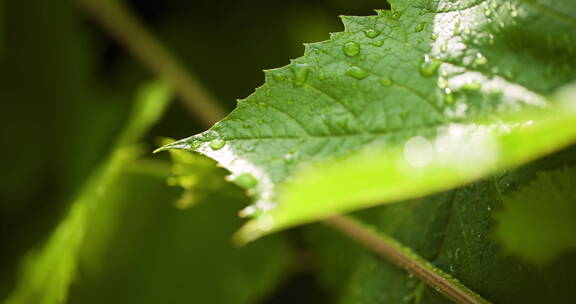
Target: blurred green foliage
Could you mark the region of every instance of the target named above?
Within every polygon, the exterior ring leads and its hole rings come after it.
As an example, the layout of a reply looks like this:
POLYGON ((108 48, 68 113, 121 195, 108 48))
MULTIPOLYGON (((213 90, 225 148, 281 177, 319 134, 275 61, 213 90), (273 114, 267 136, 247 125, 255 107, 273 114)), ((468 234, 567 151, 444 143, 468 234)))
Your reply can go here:
MULTIPOLYGON (((0 179, 0 298, 5 297, 15 287, 20 258, 31 249, 42 247, 61 220, 66 218, 72 202, 90 175, 111 151, 116 135, 126 123, 136 87, 153 75, 128 54, 71 1, 6 0, 0 2, 0 111, 3 173, 0 179)), ((162 1, 133 1, 128 3, 150 28, 212 91, 226 108, 233 109, 235 99, 248 95, 264 79, 261 69, 281 65, 289 58, 300 55, 303 41, 327 39, 327 33, 341 29, 337 14, 368 14, 376 7, 386 7, 385 3, 373 1, 357 4, 340 1, 300 1, 270 3, 266 1, 196 1, 166 0, 162 1)), ((195 233, 193 223, 188 230, 183 227, 186 217, 196 218, 192 210, 180 215, 173 207, 174 195, 139 196, 138 200, 133 199, 134 190, 121 183, 113 189, 114 196, 123 198, 122 209, 133 204, 131 215, 135 222, 153 218, 152 210, 157 210, 158 222, 167 221, 171 216, 175 222, 153 233, 171 233, 175 241, 163 240, 163 244, 148 244, 136 235, 124 235, 124 243, 133 242, 144 249, 154 247, 157 251, 146 259, 171 260, 174 267, 159 270, 164 277, 154 279, 153 270, 148 274, 148 285, 164 281, 167 288, 178 285, 177 280, 188 280, 194 286, 194 277, 178 277, 177 273, 194 266, 190 261, 200 261, 201 254, 194 258, 196 243, 193 239, 181 244, 175 239, 185 239, 195 233), (187 254, 176 254, 168 251, 179 245, 187 254)), ((173 103, 160 123, 144 137, 145 150, 152 151, 157 137, 162 135, 179 136, 203 129, 178 103, 173 103)), ((224 198, 226 208, 231 208, 221 232, 214 232, 221 249, 230 244, 230 232, 239 224, 230 218, 246 199, 237 193, 224 198)), ((146 168, 168 168, 166 164, 141 160, 133 179, 142 179, 146 168)), ((253 289, 238 297, 238 304, 262 296, 253 289)), ((117 263, 137 273, 145 268, 143 264, 130 264, 127 260, 117 263)), ((111 272, 106 261, 89 268, 99 273, 111 272)), ((111 221, 109 227, 93 228, 107 230, 110 235, 120 238, 111 221)), ((80 299, 87 288, 77 287, 72 299, 80 299)), ((80 287, 88 273, 74 278, 80 287)), ((245 257, 260 249, 254 248, 238 254, 245 257)), ((242 277, 238 276, 231 284, 240 287, 242 277)), ((234 254, 222 253, 221 258, 234 259, 234 254)), ((167 187, 163 176, 155 181, 167 187)), ((270 257, 281 264, 286 258, 270 257)), ((211 207, 199 207, 211 210, 197 212, 215 212, 211 207)), ((274 276, 275 270, 271 267, 268 276, 274 276)), ((143 296, 131 295, 133 300, 143 296)), ((141 187, 133 183, 130 187, 141 187)))

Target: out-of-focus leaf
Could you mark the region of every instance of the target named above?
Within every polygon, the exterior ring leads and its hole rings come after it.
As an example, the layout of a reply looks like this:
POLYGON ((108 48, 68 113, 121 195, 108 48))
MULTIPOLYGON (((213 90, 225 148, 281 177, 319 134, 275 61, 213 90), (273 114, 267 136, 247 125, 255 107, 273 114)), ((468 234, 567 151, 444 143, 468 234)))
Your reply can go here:
MULTIPOLYGON (((226 183, 201 196, 193 208, 182 210, 173 207, 171 203, 179 197, 179 189, 167 186, 164 178, 152 175, 138 173, 123 173, 118 184, 121 196, 116 198, 124 204, 117 217, 121 219, 100 265, 101 271, 81 273, 72 290, 69 303, 89 304, 94 303, 154 304, 159 303, 173 304, 182 303, 213 303, 244 304, 255 303, 274 289, 282 279, 292 253, 283 235, 276 235, 242 248, 235 247, 231 239, 232 233, 242 224, 237 215, 238 208, 246 203, 246 198, 240 189, 226 183)), ((211 173, 223 180, 225 173, 220 169, 211 173)))
MULTIPOLYGON (((34 303, 43 304, 62 303, 66 301, 69 286, 75 277, 78 264, 78 257, 80 251, 89 238, 85 233, 91 224, 91 215, 98 210, 100 201, 104 199, 110 187, 113 187, 118 175, 127 163, 136 158, 141 153, 141 149, 133 145, 157 120, 162 114, 170 99, 169 89, 163 83, 155 82, 143 86, 135 102, 134 111, 124 131, 119 135, 117 143, 111 154, 90 177, 76 198, 71 204, 68 213, 57 226, 44 245, 28 254, 23 261, 20 278, 16 288, 6 301, 7 304, 17 304, 34 303)), ((111 214, 116 209, 110 209, 111 214)))
POLYGON ((576 193, 576 168, 567 168, 549 172, 539 172, 538 177, 534 180, 508 195, 504 196, 504 209, 497 215, 498 223, 497 235, 503 246, 510 252, 524 259, 537 264, 546 264, 553 260, 570 249, 576 249, 576 193))
MULTIPOLYGON (((518 189, 528 186, 541 170, 555 170, 565 165, 573 166, 575 162, 573 155, 576 150, 572 148, 511 172, 467 186, 419 199, 367 209, 358 215, 382 232, 392 236, 444 271, 457 278, 465 285, 494 303, 564 303, 572 297, 573 283, 576 279, 576 254, 568 253, 549 264, 538 267, 526 263, 503 252, 501 246, 493 237, 496 226, 493 216, 503 207, 501 197, 506 197, 518 189)), ((322 262, 318 264, 326 285, 332 293, 340 294, 340 303, 364 303, 368 304, 383 303, 450 303, 447 299, 401 269, 368 251, 361 253, 348 251, 352 256, 336 259, 336 255, 332 255, 332 262, 322 262), (332 266, 338 262, 348 262, 349 268, 332 266), (334 285, 333 278, 341 278, 334 285)), ((347 246, 332 231, 316 228, 309 238, 324 260, 336 247, 347 246)))

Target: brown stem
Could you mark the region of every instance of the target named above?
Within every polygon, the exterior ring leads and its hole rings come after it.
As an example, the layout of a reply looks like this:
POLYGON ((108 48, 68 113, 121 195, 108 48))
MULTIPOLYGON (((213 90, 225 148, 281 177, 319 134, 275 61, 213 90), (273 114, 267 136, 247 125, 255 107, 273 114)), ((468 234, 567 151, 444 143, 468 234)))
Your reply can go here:
POLYGON ((462 284, 457 280, 434 266, 429 262, 419 256, 410 249, 406 247, 389 237, 375 232, 361 223, 347 216, 335 216, 325 220, 325 223, 348 236, 356 240, 396 265, 404 269, 415 276, 419 278, 428 285, 447 297, 455 303, 464 304, 486 304, 490 303, 462 284))
POLYGON ((173 87, 175 92, 186 107, 190 111, 207 126, 210 126, 225 116, 225 112, 208 92, 201 86, 196 78, 184 69, 172 54, 162 46, 137 18, 118 0, 77 0, 80 5, 88 12, 122 44, 128 49, 148 67, 173 87))

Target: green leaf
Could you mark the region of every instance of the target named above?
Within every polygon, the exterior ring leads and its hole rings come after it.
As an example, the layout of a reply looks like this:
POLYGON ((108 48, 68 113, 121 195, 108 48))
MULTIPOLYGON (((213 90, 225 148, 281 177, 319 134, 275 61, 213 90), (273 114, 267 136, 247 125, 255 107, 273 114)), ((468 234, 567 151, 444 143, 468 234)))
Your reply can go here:
MULTIPOLYGON (((424 142, 455 125, 491 130, 479 144, 480 152, 494 152, 468 172, 452 172, 446 176, 433 176, 442 168, 433 165, 423 180, 438 182, 433 187, 413 188, 415 197, 469 182, 501 167, 514 166, 564 146, 573 140, 573 127, 548 140, 545 131, 557 130, 572 118, 573 113, 544 128, 526 128, 533 131, 506 134, 497 132, 497 128, 515 122, 506 118, 508 113, 548 107, 549 102, 546 97, 560 87, 574 80, 576 61, 576 4, 572 1, 558 1, 551 4, 534 1, 397 1, 391 3, 392 11, 377 11, 378 16, 360 17, 344 17, 345 32, 332 34, 331 40, 307 45, 304 57, 292 61, 289 66, 266 72, 266 84, 245 100, 240 100, 236 110, 208 131, 164 147, 164 149, 185 149, 197 151, 207 155, 232 172, 231 178, 250 173, 257 181, 255 188, 256 205, 245 213, 264 214, 244 228, 240 235, 243 240, 252 239, 266 232, 321 218, 330 214, 366 207, 378 202, 372 200, 381 196, 372 190, 386 185, 381 179, 372 179, 374 175, 339 175, 339 183, 319 195, 334 198, 329 194, 345 191, 351 183, 350 193, 363 188, 362 183, 369 179, 366 194, 348 205, 324 204, 313 201, 295 203, 278 195, 280 189, 298 168, 308 163, 339 158, 345 155, 367 149, 386 152, 362 163, 363 169, 399 152, 408 141, 417 151, 431 148, 424 142), (546 149, 523 139, 533 135, 544 136, 551 149, 546 149), (495 147, 489 146, 493 139, 497 142, 495 147)), ((377 191, 409 192, 406 188, 390 187, 377 191)), ((405 197, 393 195, 386 198, 397 200, 405 197)), ((459 148, 470 141, 455 143, 459 148)), ((531 116, 539 122, 543 117, 531 116)), ((416 153, 416 164, 421 161, 416 153)))
POLYGON ((576 140, 576 129, 573 124, 576 119, 576 113, 564 110, 525 116, 520 119, 504 120, 497 124, 456 124, 445 127, 434 140, 429 140, 424 137, 413 137, 400 149, 391 147, 384 151, 372 150, 356 154, 350 157, 316 165, 294 175, 293 180, 283 185, 278 207, 267 213, 268 218, 262 217, 247 224, 241 231, 241 236, 249 240, 262 234, 333 215, 366 207, 426 196, 428 194, 451 189, 476 180, 498 170, 511 168, 565 147, 576 140), (273 219, 273 226, 262 229, 262 221, 273 219))
MULTIPOLYGON (((359 213, 365 222, 370 223, 378 230, 395 238, 441 269, 460 280, 460 282, 494 303, 564 303, 572 298, 572 286, 576 276, 576 255, 572 253, 541 267, 536 267, 502 252, 500 244, 492 237, 497 227, 493 218, 503 206, 501 198, 529 185, 540 170, 552 171, 567 165, 573 166, 575 149, 571 148, 517 170, 461 188, 398 204, 392 204, 369 209, 359 213)), ((322 257, 319 267, 325 282, 331 292, 340 294, 340 303, 450 303, 447 299, 405 271, 368 251, 360 253, 347 250, 348 255, 336 261, 335 247, 348 247, 343 238, 337 239, 336 232, 316 227, 310 234, 310 243, 322 257), (347 263, 348 267, 334 267, 333 263, 347 263), (341 279, 336 285, 332 282, 335 277, 341 279), (326 260, 330 254, 332 262, 326 260)))
POLYGON ((537 178, 509 195, 504 196, 504 209, 497 215, 498 223, 497 235, 505 249, 518 256, 536 264, 544 264, 548 263, 569 250, 576 249, 576 241, 574 237, 576 233, 576 223, 574 219, 576 215, 576 168, 565 169, 548 172, 539 172, 537 178))
POLYGON ((86 233, 92 222, 94 212, 106 217, 113 217, 114 208, 107 210, 109 214, 100 209, 102 200, 105 200, 108 192, 125 166, 142 153, 142 148, 133 145, 161 116, 170 99, 170 91, 163 83, 155 82, 143 86, 137 97, 132 115, 125 129, 119 136, 115 147, 111 153, 90 176, 76 198, 71 204, 68 213, 57 226, 44 245, 29 253, 24 259, 19 282, 16 288, 6 301, 7 304, 36 303, 43 304, 62 303, 66 301, 69 286, 73 281, 77 273, 79 253, 87 240, 86 233))
MULTIPOLYGON (((236 212, 245 203, 247 199, 240 189, 224 182, 224 170, 217 170, 210 160, 213 175, 221 179, 220 187, 211 189, 200 188, 201 195, 197 196, 196 205, 192 208, 184 210, 174 208, 170 203, 180 196, 179 189, 167 186, 164 177, 139 171, 140 162, 133 163, 121 175, 111 191, 117 192, 115 203, 121 203, 122 207, 116 215, 121 220, 105 250, 99 257, 100 263, 90 269, 82 267, 77 280, 71 290, 68 303, 92 304, 109 303, 137 304, 174 303, 214 303, 243 304, 256 303, 274 289, 283 279, 292 254, 284 235, 279 234, 242 248, 235 247, 229 237, 241 224, 236 212)), ((110 221, 102 221, 96 224, 109 229, 110 221)))

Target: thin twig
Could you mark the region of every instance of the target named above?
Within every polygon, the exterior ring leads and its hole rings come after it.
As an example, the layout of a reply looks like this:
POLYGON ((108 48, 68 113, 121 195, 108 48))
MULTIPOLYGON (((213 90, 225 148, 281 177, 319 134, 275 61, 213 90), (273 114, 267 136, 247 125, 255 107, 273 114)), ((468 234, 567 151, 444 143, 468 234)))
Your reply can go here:
POLYGON ((144 63, 149 68, 174 87, 175 92, 186 107, 190 111, 207 126, 211 126, 216 122, 224 117, 226 112, 204 88, 195 77, 185 70, 175 57, 158 41, 154 37, 137 18, 123 5, 123 1, 111 0, 77 0, 80 5, 88 12, 122 44, 144 63))
POLYGON ((356 240, 396 265, 404 269, 456 303, 463 304, 486 304, 490 303, 462 284, 457 280, 414 253, 411 249, 404 246, 388 236, 375 232, 361 223, 347 216, 336 216, 325 220, 325 223, 348 236, 356 240))

